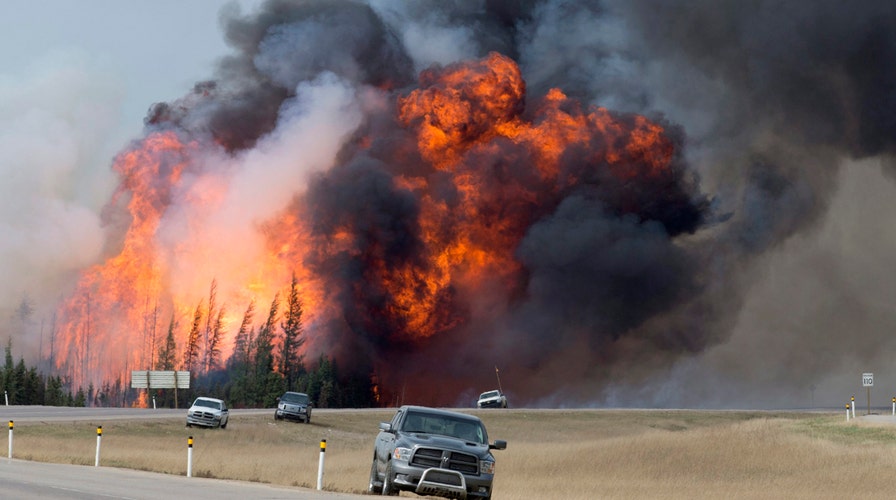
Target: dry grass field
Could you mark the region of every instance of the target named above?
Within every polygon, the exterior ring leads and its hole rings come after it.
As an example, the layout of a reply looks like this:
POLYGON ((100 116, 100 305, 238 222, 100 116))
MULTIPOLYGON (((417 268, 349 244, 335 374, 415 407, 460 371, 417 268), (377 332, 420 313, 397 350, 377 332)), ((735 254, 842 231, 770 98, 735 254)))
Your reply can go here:
MULTIPOLYGON (((491 439, 507 439, 509 449, 496 452, 498 463, 494 498, 499 500, 545 498, 587 499, 782 498, 794 499, 885 498, 896 496, 896 424, 848 422, 838 413, 658 410, 512 410, 469 411, 484 418, 491 439)), ((366 491, 373 441, 379 422, 390 419, 393 411, 317 411, 311 425, 277 422, 268 416, 234 416, 226 430, 185 428, 181 419, 161 419, 157 421, 104 421, 100 465, 185 475, 188 436, 194 436, 193 475, 310 487, 316 486, 320 439, 327 439, 325 490, 361 493, 366 491)), ((96 446, 96 425, 89 422, 45 423, 29 422, 15 424, 14 455, 18 459, 94 465, 96 446)))

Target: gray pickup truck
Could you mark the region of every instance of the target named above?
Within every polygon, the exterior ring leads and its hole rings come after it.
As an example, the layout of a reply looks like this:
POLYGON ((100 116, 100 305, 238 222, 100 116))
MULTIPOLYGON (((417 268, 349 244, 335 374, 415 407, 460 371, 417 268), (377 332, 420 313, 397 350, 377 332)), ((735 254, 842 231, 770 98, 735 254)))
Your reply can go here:
POLYGON ((397 495, 400 490, 416 492, 417 494, 462 499, 468 498, 491 499, 496 460, 490 451, 496 449, 506 449, 506 441, 497 440, 490 444, 484 425, 478 417, 456 412, 418 406, 401 406, 390 422, 380 423, 380 431, 376 438, 370 475, 369 494, 397 495))

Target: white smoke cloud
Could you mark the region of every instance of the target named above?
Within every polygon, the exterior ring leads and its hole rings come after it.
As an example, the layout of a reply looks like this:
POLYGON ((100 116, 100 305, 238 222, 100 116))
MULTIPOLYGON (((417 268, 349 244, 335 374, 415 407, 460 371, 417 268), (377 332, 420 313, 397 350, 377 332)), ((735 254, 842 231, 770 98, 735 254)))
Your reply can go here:
POLYGON ((38 314, 45 315, 49 311, 38 308, 58 299, 67 278, 100 258, 104 238, 99 211, 108 198, 114 183, 109 167, 111 146, 107 137, 113 136, 123 93, 114 75, 82 53, 69 51, 50 54, 36 61, 22 75, 0 74, 0 226, 0 311, 13 310, 26 297, 38 314))
POLYGON ((170 207, 159 231, 160 248, 173 250, 167 259, 171 264, 176 295, 189 298, 188 303, 195 302, 197 290, 205 290, 216 275, 216 270, 244 270, 245 276, 228 275, 231 281, 247 283, 265 261, 267 251, 263 246, 264 239, 259 236, 260 225, 283 211, 306 183, 308 175, 329 168, 345 139, 358 125, 361 119, 359 89, 331 73, 324 73, 314 80, 301 83, 296 90, 296 96, 283 103, 276 129, 260 139, 256 147, 234 158, 209 152, 200 159, 205 173, 187 184, 179 196, 180 204, 170 207), (188 231, 193 233, 192 241, 217 242, 203 247, 188 248, 179 245, 188 231), (227 246, 227 252, 206 253, 219 244, 227 246))

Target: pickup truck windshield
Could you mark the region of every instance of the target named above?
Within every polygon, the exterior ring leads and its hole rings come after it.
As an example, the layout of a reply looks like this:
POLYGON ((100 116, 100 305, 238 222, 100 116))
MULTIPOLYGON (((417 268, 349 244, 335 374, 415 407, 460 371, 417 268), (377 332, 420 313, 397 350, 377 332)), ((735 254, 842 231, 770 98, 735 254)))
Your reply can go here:
POLYGON ((308 396, 304 394, 294 393, 285 393, 281 398, 281 402, 295 404, 308 404, 309 400, 308 396))
POLYGON ((194 406, 206 407, 216 409, 221 409, 221 404, 218 402, 209 400, 201 399, 197 399, 194 404, 194 406))
POLYGON ((487 435, 481 423, 437 415, 413 412, 409 412, 403 423, 402 431, 406 432, 434 434, 453 437, 478 444, 487 444, 487 435))

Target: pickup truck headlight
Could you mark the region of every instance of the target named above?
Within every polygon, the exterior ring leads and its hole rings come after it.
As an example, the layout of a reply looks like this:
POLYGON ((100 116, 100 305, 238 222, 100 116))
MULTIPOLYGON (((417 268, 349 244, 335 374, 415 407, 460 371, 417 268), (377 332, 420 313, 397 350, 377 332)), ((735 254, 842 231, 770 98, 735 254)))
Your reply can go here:
POLYGON ((495 474, 495 461, 481 460, 480 463, 480 474, 495 474))
POLYGON ((393 452, 393 459, 406 461, 410 460, 411 449, 407 448, 400 447, 396 447, 393 452))

